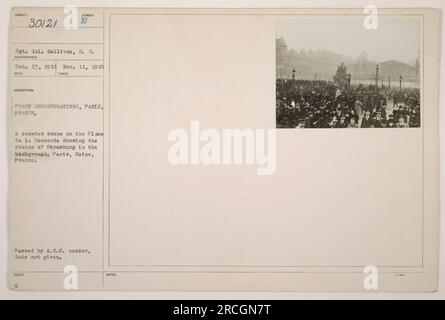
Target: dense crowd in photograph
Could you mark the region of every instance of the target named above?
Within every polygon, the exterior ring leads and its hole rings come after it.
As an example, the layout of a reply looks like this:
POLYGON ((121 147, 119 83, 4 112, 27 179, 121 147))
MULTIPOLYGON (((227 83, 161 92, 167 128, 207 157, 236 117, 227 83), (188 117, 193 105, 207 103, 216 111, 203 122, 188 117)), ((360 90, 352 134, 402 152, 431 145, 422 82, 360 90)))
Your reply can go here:
POLYGON ((276 118, 277 128, 397 128, 420 127, 420 90, 416 88, 392 88, 376 85, 351 84, 350 75, 341 80, 341 67, 339 67, 340 73, 335 75, 332 81, 284 79, 276 79, 276 118))

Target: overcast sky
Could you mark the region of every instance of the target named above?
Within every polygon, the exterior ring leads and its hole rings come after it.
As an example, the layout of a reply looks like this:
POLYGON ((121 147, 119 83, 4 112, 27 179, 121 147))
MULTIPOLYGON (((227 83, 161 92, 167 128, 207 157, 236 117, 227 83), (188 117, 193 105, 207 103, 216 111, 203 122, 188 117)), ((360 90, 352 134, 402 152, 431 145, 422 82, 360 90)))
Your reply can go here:
POLYGON ((419 37, 419 20, 415 18, 391 18, 391 19, 380 17, 378 20, 378 30, 368 30, 363 27, 363 18, 355 19, 309 19, 307 18, 277 21, 277 38, 283 37, 288 45, 289 49, 293 49, 298 50, 303 49, 307 50, 312 49, 326 49, 337 53, 350 55, 355 58, 365 50, 369 60, 373 60, 379 62, 383 62, 391 59, 411 63, 415 60, 418 54, 420 40, 419 37))

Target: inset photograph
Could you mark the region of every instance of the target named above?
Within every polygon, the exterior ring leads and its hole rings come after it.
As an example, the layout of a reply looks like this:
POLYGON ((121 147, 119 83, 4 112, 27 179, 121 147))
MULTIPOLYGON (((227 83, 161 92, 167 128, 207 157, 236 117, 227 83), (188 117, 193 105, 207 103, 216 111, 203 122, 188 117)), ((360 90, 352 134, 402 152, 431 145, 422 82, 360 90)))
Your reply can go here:
POLYGON ((276 26, 276 128, 405 128, 421 126, 420 84, 421 74, 421 36, 420 31, 421 19, 409 16, 394 18, 382 17, 378 20, 377 29, 366 29, 363 23, 363 17, 338 19, 325 18, 278 20, 276 26))

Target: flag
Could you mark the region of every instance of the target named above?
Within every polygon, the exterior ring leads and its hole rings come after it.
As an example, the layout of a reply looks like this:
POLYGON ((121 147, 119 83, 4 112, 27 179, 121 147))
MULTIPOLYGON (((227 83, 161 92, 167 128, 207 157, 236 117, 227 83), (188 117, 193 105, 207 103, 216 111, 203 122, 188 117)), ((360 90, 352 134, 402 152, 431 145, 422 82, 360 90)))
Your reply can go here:
POLYGON ((340 90, 337 88, 335 95, 335 99, 336 98, 342 94, 340 90))

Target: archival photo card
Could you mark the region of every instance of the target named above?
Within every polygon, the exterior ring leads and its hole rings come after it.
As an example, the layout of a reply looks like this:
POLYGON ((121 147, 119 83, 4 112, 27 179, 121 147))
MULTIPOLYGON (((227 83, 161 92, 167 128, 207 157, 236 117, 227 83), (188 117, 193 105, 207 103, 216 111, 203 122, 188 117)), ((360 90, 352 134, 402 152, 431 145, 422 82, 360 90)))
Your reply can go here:
POLYGON ((10 104, 9 143, 9 287, 14 290, 61 290, 246 291, 349 291, 378 292, 436 291, 438 284, 439 209, 439 159, 438 152, 440 11, 433 9, 379 9, 375 16, 360 9, 273 9, 25 8, 11 10, 9 65, 10 104), (75 26, 62 24, 65 20, 78 22, 75 26))

